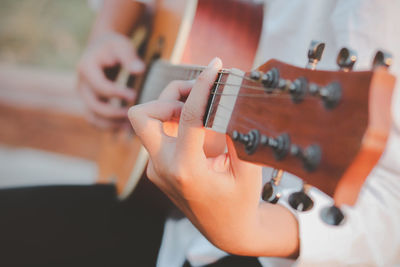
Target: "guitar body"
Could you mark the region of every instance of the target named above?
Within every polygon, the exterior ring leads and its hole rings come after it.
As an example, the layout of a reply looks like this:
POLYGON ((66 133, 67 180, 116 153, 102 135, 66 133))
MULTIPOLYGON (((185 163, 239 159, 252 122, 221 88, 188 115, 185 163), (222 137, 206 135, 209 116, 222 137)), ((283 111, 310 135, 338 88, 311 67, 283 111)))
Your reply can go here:
MULTIPOLYGON (((162 0, 157 3, 150 29, 146 29, 148 40, 145 50, 144 59, 149 66, 148 73, 150 72, 153 61, 160 58, 172 64, 206 65, 213 57, 217 56, 221 58, 225 67, 239 67, 243 69, 251 69, 256 53, 261 32, 263 17, 263 6, 250 1, 232 0, 162 0)), ((126 196, 132 191, 136 183, 143 174, 147 161, 146 153, 138 140, 131 131, 110 132, 103 134, 98 163, 99 169, 99 183, 115 182, 119 193, 126 196)), ((139 102, 144 102, 152 98, 157 97, 164 85, 158 85, 154 92, 150 92, 147 88, 141 95, 139 102)), ((150 77, 146 79, 136 79, 134 88, 144 88, 150 77)), ((151 80, 157 79, 157 75, 152 75, 151 80)), ((171 80, 178 78, 171 75, 171 80)), ((163 83, 169 80, 164 77, 163 83)))

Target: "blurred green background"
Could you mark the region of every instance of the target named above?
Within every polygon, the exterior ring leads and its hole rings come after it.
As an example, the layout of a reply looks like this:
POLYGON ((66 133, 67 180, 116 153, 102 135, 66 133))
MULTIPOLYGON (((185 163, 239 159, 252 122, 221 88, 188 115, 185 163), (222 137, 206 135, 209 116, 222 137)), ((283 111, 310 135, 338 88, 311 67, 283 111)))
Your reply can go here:
POLYGON ((89 6, 87 0, 0 0, 0 62, 5 63, 23 65, 30 65, 47 69, 68 70, 73 70, 85 45, 95 13, 89 6))

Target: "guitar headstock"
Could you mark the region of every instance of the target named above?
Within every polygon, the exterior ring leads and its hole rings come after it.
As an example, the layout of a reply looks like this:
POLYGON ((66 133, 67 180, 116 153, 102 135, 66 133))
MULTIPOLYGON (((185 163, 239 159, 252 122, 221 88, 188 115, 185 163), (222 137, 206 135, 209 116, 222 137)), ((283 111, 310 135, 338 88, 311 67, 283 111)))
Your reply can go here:
POLYGON ((340 68, 338 71, 327 71, 296 67, 276 60, 270 60, 256 70, 244 74, 226 132, 231 138, 240 159, 285 170, 302 178, 305 182, 314 186, 334 197, 336 203, 354 204, 362 184, 382 154, 391 124, 390 107, 391 97, 395 79, 388 71, 385 65, 388 60, 386 55, 379 52, 370 71, 351 72, 356 56, 351 50, 341 49, 337 61, 340 68))

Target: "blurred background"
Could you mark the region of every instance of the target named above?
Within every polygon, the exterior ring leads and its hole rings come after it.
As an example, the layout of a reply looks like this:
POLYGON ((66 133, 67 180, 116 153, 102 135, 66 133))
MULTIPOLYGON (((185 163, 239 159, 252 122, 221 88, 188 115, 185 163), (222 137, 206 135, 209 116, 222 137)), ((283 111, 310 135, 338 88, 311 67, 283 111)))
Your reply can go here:
POLYGON ((0 178, 0 188, 26 185, 51 184, 92 184, 96 175, 96 157, 99 132, 87 124, 82 114, 84 108, 75 89, 75 67, 84 48, 95 13, 89 6, 88 1, 76 0, 2 0, 0 6, 0 178))

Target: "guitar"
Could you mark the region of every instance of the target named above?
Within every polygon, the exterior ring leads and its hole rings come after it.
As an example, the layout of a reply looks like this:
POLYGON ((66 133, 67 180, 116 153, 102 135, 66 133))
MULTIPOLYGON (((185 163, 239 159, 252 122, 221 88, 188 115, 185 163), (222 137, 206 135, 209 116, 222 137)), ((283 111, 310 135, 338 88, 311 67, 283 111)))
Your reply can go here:
MULTIPOLYGON (((371 71, 351 72, 355 58, 349 49, 341 49, 338 58, 339 71, 321 71, 312 69, 321 56, 323 44, 313 43, 309 52, 309 68, 298 68, 273 59, 252 72, 245 72, 235 69, 226 69, 221 72, 215 84, 204 121, 205 127, 227 134, 232 139, 240 159, 285 170, 304 179, 305 183, 315 186, 334 198, 336 205, 346 204, 353 205, 364 181, 378 161, 385 147, 391 123, 390 102, 395 79, 387 70, 390 61, 383 52, 378 52, 371 71)), ((232 48, 220 45, 212 49, 214 38, 209 38, 206 29, 220 28, 221 33, 227 30, 220 23, 235 23, 236 16, 224 18, 219 22, 218 16, 214 16, 214 20, 204 19, 218 9, 212 0, 200 0, 195 3, 188 0, 178 13, 171 12, 176 1, 161 1, 145 57, 150 66, 142 86, 140 102, 145 102, 157 97, 160 92, 172 79, 195 79, 203 68, 184 63, 205 64, 209 58, 202 53, 191 54, 190 51, 201 51, 204 46, 212 51, 223 50, 219 54, 227 66, 239 66, 251 70, 251 62, 254 57, 261 28, 262 10, 259 6, 247 4, 241 1, 218 1, 222 8, 228 8, 228 3, 240 9, 241 15, 248 14, 249 18, 242 19, 253 21, 251 27, 237 28, 232 33, 238 33, 237 37, 247 35, 246 39, 249 43, 242 45, 238 42, 227 42, 238 47, 232 48), (173 34, 162 33, 168 28, 173 34), (199 38, 202 29, 206 34, 199 38)), ((117 176, 117 185, 123 196, 127 196, 143 173, 147 162, 147 157, 138 140, 130 132, 112 136, 105 145, 111 153, 101 153, 104 162, 100 166, 101 177, 117 176)), ((223 16, 235 13, 224 9, 223 16)), ((207 48, 205 54, 211 55, 207 48)), ((302 196, 306 195, 306 187, 302 196)))
MULTIPOLYGON (((133 38, 136 47, 142 47, 138 50, 144 50, 143 57, 148 67, 146 74, 142 77, 134 77, 133 88, 139 89, 139 103, 143 103, 157 98, 163 88, 170 82, 177 79, 185 80, 196 78, 201 71, 197 66, 206 64, 209 60, 217 55, 222 59, 226 67, 240 66, 247 69, 251 68, 256 54, 263 21, 263 5, 252 1, 232 0, 162 0, 157 2, 152 22, 137 28, 133 38)), ((134 188, 144 171, 147 163, 147 155, 139 140, 131 131, 110 131, 103 134, 98 161, 99 171, 99 183, 115 182, 118 192, 122 198, 127 197, 134 188)), ((116 81, 124 83, 132 80, 126 72, 121 71, 116 81)))

